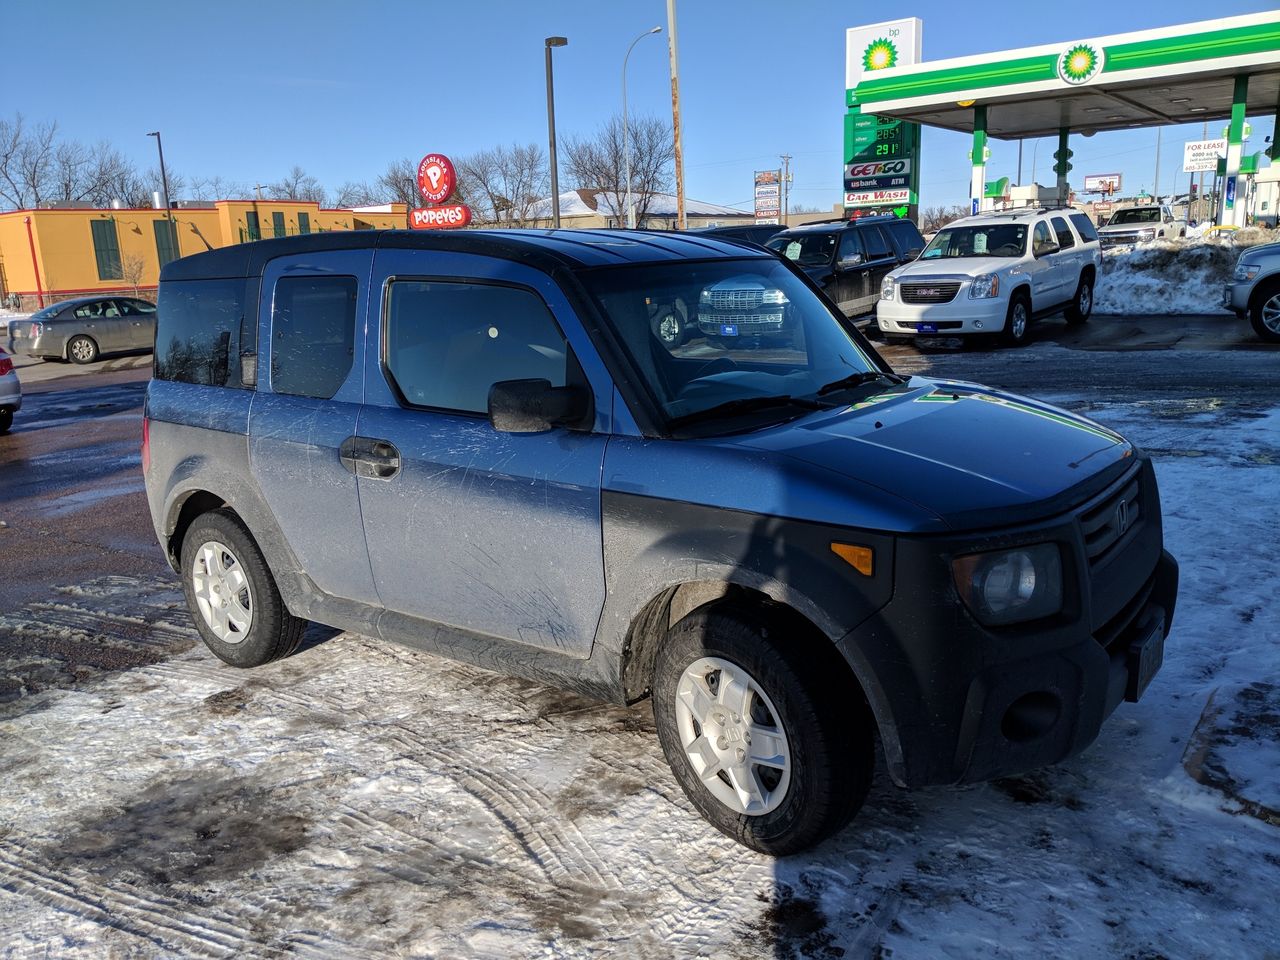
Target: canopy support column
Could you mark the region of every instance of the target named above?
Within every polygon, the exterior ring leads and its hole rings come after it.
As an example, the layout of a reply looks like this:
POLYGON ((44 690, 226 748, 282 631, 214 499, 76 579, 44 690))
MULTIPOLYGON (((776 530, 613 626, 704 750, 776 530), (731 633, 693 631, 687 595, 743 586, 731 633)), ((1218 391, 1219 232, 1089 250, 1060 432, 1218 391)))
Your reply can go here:
POLYGON ((1247 214, 1247 205, 1244 201, 1239 174, 1243 152, 1243 141, 1248 83, 1248 75, 1235 77, 1232 113, 1229 127, 1222 206, 1221 225, 1246 226, 1247 214))
POLYGON ((985 106, 974 106, 973 141, 971 156, 972 169, 971 176, 971 213, 976 213, 982 208, 985 190, 985 171, 987 111, 985 106))

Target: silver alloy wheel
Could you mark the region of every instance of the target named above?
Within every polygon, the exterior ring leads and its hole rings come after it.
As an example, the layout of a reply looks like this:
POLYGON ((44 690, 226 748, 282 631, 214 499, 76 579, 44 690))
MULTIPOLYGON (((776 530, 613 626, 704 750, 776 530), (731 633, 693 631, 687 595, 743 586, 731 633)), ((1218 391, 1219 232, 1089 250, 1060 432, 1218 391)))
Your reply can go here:
POLYGON ((716 657, 704 657, 689 665, 681 675, 676 691, 676 719, 679 738, 691 767, 714 796, 736 813, 757 816, 769 813, 782 803, 790 783, 791 757, 788 739, 774 706, 759 684, 740 666, 716 657))
POLYGON ((1262 323, 1271 333, 1280 334, 1280 293, 1277 293, 1264 302, 1259 309, 1262 323))
POLYGON ((1026 333, 1027 323, 1027 309, 1024 301, 1020 300, 1014 304, 1013 311, 1010 321, 1011 333, 1014 339, 1021 340, 1026 333))
POLYGON ((198 609, 206 624, 218 639, 230 645, 244 641, 252 625, 253 611, 252 592, 246 575, 238 559, 226 545, 215 541, 206 541, 197 549, 190 574, 192 588, 198 609))
POLYGON ((83 363, 88 362, 93 359, 94 353, 94 348, 92 343, 87 338, 81 337, 76 339, 68 346, 74 360, 83 363))
POLYGON ((680 333, 680 323, 678 319, 674 314, 668 313, 659 321, 658 330, 660 338, 664 344, 669 345, 673 344, 678 340, 680 333))
POLYGON ((1087 283, 1082 283, 1078 299, 1077 310, 1081 317, 1087 317, 1091 314, 1092 300, 1092 287, 1087 283))

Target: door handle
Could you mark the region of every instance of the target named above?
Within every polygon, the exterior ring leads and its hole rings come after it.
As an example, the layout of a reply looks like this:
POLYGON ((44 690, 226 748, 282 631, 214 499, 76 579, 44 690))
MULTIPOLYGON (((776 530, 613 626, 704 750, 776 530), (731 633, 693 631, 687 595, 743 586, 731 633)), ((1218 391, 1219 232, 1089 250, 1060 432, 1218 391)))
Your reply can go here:
POLYGON ((339 449, 339 459, 345 469, 359 477, 374 479, 391 479, 399 473, 401 466, 400 454, 397 448, 389 441, 357 436, 345 438, 339 449))

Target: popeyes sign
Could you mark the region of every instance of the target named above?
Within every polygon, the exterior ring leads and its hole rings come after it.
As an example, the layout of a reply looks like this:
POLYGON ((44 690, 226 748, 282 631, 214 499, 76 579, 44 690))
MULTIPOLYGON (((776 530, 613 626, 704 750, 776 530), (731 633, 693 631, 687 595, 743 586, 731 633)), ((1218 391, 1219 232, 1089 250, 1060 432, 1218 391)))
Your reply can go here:
POLYGON ((471 210, 464 204, 441 204, 453 194, 457 185, 456 173, 452 163, 446 156, 432 153, 425 156, 418 166, 417 181, 419 189, 428 206, 410 211, 410 226, 419 229, 434 229, 463 227, 471 223, 471 210))

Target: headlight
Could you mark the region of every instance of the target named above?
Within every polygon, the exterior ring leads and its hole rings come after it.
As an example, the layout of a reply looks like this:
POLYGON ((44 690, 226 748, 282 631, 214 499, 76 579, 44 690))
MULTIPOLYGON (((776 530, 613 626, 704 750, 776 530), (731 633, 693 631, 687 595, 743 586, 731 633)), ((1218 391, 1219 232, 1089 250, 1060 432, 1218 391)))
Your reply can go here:
POLYGON ((762 304, 769 305, 784 305, 790 302, 782 290, 778 289, 770 289, 763 292, 762 299, 762 304))
POLYGON ((1153 229, 1143 229, 1139 231, 1139 236, 1141 240, 1153 240, 1157 232, 1153 229))
POLYGON ((1261 264, 1237 264, 1232 278, 1237 281, 1246 281, 1253 280, 1259 273, 1261 269, 1261 264))
POLYGON ((880 299, 891 301, 895 299, 895 281, 890 277, 885 277, 882 282, 880 293, 880 299))
POLYGON ((995 298, 999 292, 998 274, 986 274, 974 278, 969 289, 969 297, 975 299, 995 298))
POLYGON ((710 290, 705 288, 700 292, 699 299, 700 303, 705 304, 709 304, 711 301, 711 297, 710 290))
POLYGON ((953 562, 953 575, 957 589, 966 606, 982 623, 993 626, 1033 620, 1053 615, 1061 609, 1063 600, 1062 562, 1058 546, 1050 542, 1016 549, 958 557, 953 562))

